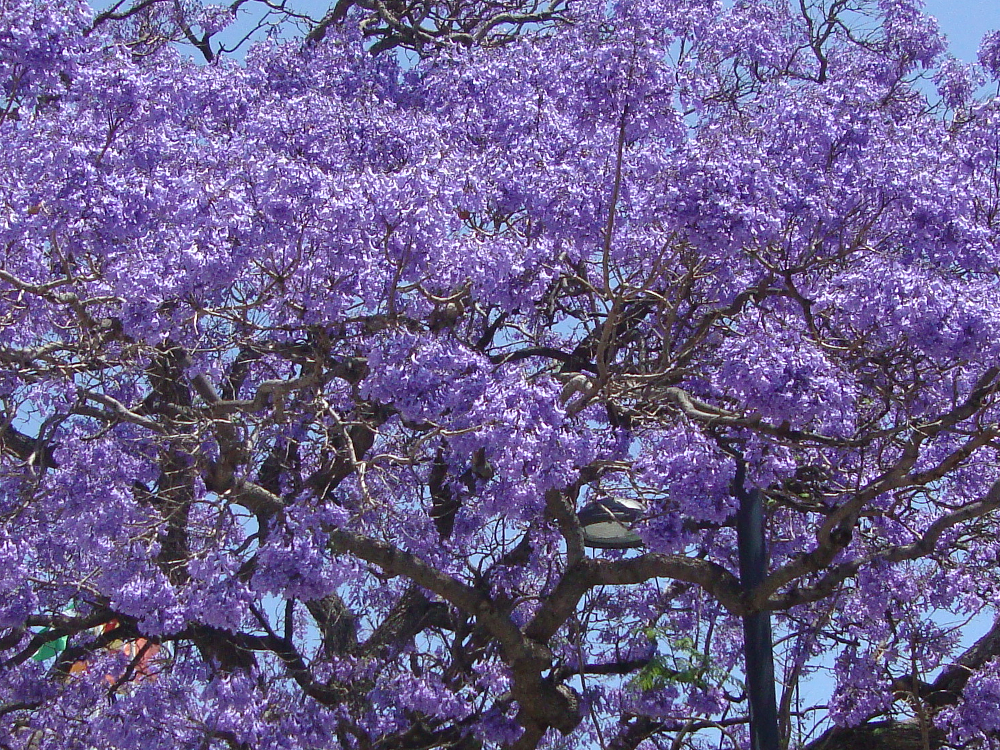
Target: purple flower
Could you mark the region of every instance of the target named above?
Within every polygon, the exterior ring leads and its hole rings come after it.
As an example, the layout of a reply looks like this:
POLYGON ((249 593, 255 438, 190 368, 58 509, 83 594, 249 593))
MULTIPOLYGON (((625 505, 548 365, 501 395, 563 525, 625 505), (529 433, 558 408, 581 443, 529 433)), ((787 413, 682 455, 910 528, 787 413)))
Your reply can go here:
POLYGON ((980 44, 977 57, 979 63, 985 71, 993 80, 1000 79, 1000 31, 993 30, 984 35, 980 44))

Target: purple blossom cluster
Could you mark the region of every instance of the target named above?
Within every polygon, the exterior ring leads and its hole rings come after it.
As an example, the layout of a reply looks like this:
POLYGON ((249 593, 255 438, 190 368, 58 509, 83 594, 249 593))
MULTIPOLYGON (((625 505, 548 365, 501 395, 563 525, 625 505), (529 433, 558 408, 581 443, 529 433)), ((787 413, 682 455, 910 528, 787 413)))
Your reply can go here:
POLYGON ((1000 78, 1000 33, 985 36, 977 65, 960 65, 916 0, 867 0, 854 4, 744 0, 583 1, 515 29, 516 3, 496 32, 433 38, 385 4, 377 34, 367 6, 341 5, 303 38, 273 36, 237 61, 212 53, 203 65, 149 36, 169 21, 209 52, 240 6, 137 4, 116 19, 71 0, 10 0, 0 14, 0 400, 0 748, 263 749, 659 747, 722 731, 735 746, 749 746, 741 617, 758 609, 773 612, 783 732, 814 749, 821 724, 904 732, 914 716, 938 743, 996 743, 998 625, 966 651, 954 620, 992 612, 1000 592, 996 528, 1000 497, 1000 276, 1000 100, 976 95, 982 80, 1000 78), (740 587, 735 514, 749 489, 762 493, 770 558, 766 580, 750 592, 740 587), (616 497, 640 507, 635 551, 591 548, 577 511, 616 497), (794 707, 801 683, 830 663, 837 683, 821 715, 794 707), (416 52, 411 60, 385 52, 394 43, 416 52))

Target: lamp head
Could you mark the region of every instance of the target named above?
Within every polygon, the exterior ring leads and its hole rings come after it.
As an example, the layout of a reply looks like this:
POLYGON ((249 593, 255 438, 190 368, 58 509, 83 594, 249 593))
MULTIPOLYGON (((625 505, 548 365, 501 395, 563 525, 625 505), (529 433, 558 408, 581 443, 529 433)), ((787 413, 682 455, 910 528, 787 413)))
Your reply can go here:
POLYGON ((645 508, 641 503, 633 499, 606 497, 590 502, 577 513, 583 532, 585 545, 592 548, 623 549, 641 547, 645 542, 628 527, 643 515, 645 508))

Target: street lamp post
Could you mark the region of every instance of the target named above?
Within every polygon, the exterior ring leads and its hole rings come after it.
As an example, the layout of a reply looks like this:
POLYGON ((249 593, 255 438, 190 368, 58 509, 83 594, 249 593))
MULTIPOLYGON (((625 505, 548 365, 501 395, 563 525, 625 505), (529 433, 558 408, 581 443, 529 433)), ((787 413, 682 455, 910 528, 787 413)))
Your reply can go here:
MULTIPOLYGON (((780 750, 777 716, 773 650, 770 616, 766 609, 747 614, 743 619, 748 702, 750 709, 751 750, 780 750)), ((750 592, 764 580, 767 570, 767 556, 762 495, 757 489, 745 490, 745 467, 740 460, 732 490, 739 503, 736 519, 741 586, 745 592, 750 592)), ((599 548, 624 549, 644 546, 641 538, 628 527, 641 518, 645 508, 635 500, 620 498, 601 498, 589 503, 577 513, 583 532, 585 546, 599 548)))
MULTIPOLYGON (((759 610, 747 614, 743 619, 748 700, 750 711, 751 750, 779 750, 779 742, 773 657, 773 645, 769 611, 759 610)), ((737 514, 737 530, 740 576, 743 592, 750 592, 765 579, 767 567, 767 556, 764 527, 763 499, 758 489, 745 490, 741 483, 735 486, 735 493, 739 502, 737 514)))

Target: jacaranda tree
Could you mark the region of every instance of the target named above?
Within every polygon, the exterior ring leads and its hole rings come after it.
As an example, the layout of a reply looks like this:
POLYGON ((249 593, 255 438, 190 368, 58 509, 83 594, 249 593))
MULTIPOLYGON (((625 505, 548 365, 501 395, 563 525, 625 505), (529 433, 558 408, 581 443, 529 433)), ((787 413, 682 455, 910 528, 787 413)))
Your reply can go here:
POLYGON ((917 0, 650 0, 341 2, 314 21, 272 2, 258 25, 284 29, 239 57, 227 54, 216 33, 253 2, 221 7, 151 0, 94 11, 72 0, 0 1, 0 428, 0 748, 42 750, 352 750, 743 747, 749 742, 741 617, 771 612, 782 740, 790 748, 996 748, 1000 731, 1000 627, 987 629, 1000 592, 1000 251, 1000 33, 985 36, 977 66, 955 61, 917 0), (589 549, 577 513, 587 503, 614 498, 642 504, 636 550, 589 549), (750 591, 740 584, 734 525, 739 497, 764 497, 769 574, 750 591))

